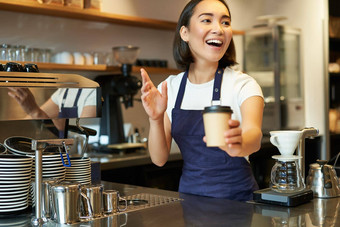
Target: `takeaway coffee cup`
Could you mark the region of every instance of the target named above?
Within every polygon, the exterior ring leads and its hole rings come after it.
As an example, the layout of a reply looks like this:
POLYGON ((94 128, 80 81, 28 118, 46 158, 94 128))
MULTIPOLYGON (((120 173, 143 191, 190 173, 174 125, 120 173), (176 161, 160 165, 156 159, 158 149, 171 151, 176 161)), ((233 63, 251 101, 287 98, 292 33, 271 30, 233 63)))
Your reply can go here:
POLYGON ((203 110, 203 115, 204 127, 207 144, 208 147, 215 147, 222 146, 226 145, 224 137, 224 132, 229 129, 228 120, 231 119, 231 116, 233 112, 231 108, 228 106, 223 106, 216 105, 207 107, 203 110))

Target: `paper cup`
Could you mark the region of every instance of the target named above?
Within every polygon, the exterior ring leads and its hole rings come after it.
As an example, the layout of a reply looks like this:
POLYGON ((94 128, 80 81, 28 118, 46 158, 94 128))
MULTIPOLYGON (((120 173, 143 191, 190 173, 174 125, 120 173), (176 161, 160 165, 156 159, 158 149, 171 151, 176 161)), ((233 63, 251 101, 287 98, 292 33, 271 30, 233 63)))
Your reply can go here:
POLYGON ((211 107, 206 107, 203 111, 203 117, 205 134, 207 142, 207 146, 210 147, 215 147, 222 146, 226 145, 224 136, 224 132, 229 129, 228 120, 231 119, 231 116, 233 112, 229 106, 209 106, 211 107))

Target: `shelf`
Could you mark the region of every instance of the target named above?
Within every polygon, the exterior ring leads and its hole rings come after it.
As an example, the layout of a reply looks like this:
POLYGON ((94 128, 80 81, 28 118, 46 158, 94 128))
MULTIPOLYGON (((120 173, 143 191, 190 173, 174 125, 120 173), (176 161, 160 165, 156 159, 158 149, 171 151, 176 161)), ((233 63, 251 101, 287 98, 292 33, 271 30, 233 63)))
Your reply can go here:
MULTIPOLYGON (((45 63, 41 63, 39 62, 35 64, 37 64, 39 69, 42 70, 48 70, 55 71, 53 70, 74 71, 87 71, 100 72, 119 73, 120 71, 120 67, 118 66, 96 65, 79 65, 67 64, 45 63)), ((151 74, 177 74, 181 71, 177 69, 166 68, 156 67, 143 67, 146 71, 151 74)), ((139 66, 133 66, 132 71, 134 73, 140 73, 140 69, 143 68, 139 66)), ((23 65, 28 62, 17 62, 23 65)), ((2 61, 0 61, 1 64, 6 64, 6 62, 2 61)))
POLYGON ((84 9, 48 4, 41 4, 37 2, 32 1, 14 0, 0 0, 0 9, 3 10, 19 12, 42 15, 61 17, 67 18, 101 22, 105 22, 131 26, 151 28, 167 30, 175 30, 176 26, 176 23, 167 21, 156 20, 136 17, 121 15, 105 13, 99 11, 94 9, 84 9))
MULTIPOLYGON (((99 10, 91 9, 83 9, 64 6, 55 5, 49 4, 41 4, 37 2, 33 1, 17 0, 0 0, 0 10, 19 12, 34 14, 51 16, 60 17, 90 21, 104 22, 123 25, 148 28, 174 31, 176 27, 177 23, 168 21, 152 19, 130 16, 122 15, 100 12, 99 10)), ((233 35, 242 35, 245 33, 242 31, 233 30, 233 35)))

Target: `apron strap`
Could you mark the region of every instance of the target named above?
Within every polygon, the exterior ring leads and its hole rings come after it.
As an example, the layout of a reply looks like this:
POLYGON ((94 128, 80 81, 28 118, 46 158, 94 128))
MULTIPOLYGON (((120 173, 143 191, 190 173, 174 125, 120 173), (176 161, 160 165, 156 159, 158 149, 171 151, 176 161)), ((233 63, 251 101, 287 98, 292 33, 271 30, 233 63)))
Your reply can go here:
POLYGON ((213 94, 212 105, 220 105, 221 102, 220 101, 221 88, 223 72, 223 69, 219 68, 218 68, 215 74, 214 86, 213 90, 213 94))
MULTIPOLYGON (((223 72, 224 72, 223 68, 218 68, 215 73, 215 78, 214 83, 213 94, 212 105, 220 105, 221 83, 222 85, 223 72)), ((188 73, 188 69, 184 74, 182 78, 181 82, 177 96, 174 108, 179 109, 180 109, 181 104, 183 99, 186 85, 187 81, 188 73)))
POLYGON ((188 73, 188 69, 183 76, 181 82, 177 96, 175 106, 174 108, 179 109, 180 109, 180 108, 184 94, 185 89, 187 80, 188 73))
POLYGON ((61 105, 61 108, 64 108, 64 105, 66 101, 66 99, 68 92, 69 89, 67 88, 64 93, 61 105))
MULTIPOLYGON (((64 107, 68 93, 69 89, 68 87, 65 91, 65 93, 64 93, 61 105, 61 108, 65 108, 64 107)), ((77 106, 78 101, 80 97, 82 90, 83 89, 78 89, 78 91, 74 102, 73 107, 76 106, 77 106)))
POLYGON ((78 102, 79 99, 82 91, 82 89, 78 89, 78 90, 75 101, 74 102, 73 106, 77 106, 78 102))

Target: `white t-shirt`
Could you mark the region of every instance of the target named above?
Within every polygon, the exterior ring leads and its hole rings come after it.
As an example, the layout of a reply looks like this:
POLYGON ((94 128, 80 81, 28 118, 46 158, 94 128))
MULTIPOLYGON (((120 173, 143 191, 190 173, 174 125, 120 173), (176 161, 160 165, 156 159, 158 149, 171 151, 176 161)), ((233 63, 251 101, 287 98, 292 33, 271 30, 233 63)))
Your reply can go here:
MULTIPOLYGON (((85 105, 86 106, 95 106, 97 102, 96 99, 96 89, 88 88, 84 89, 83 88, 79 98, 77 103, 76 104, 78 107, 78 116, 81 116, 82 111, 85 105)), ((78 88, 69 88, 65 103, 64 102, 64 107, 73 107, 78 91, 78 88)), ((67 88, 61 88, 52 94, 51 98, 54 103, 58 105, 60 111, 64 94, 67 88)))
MULTIPOLYGON (((238 120, 242 123, 242 119, 240 107, 243 102, 248 98, 254 96, 264 97, 261 89, 257 82, 250 76, 239 71, 235 71, 230 68, 226 68, 223 75, 221 90, 221 105, 226 106, 230 106, 233 111, 232 118, 238 120)), ((194 84, 187 80, 184 96, 182 102, 181 109, 194 110, 203 110, 207 106, 211 106, 213 92, 214 80, 201 84, 194 84)), ((171 113, 176 101, 178 91, 184 72, 177 75, 172 75, 167 78, 168 96, 168 104, 166 112, 171 122, 172 120, 172 115, 171 113)), ((161 83, 158 88, 161 92, 161 83)))

